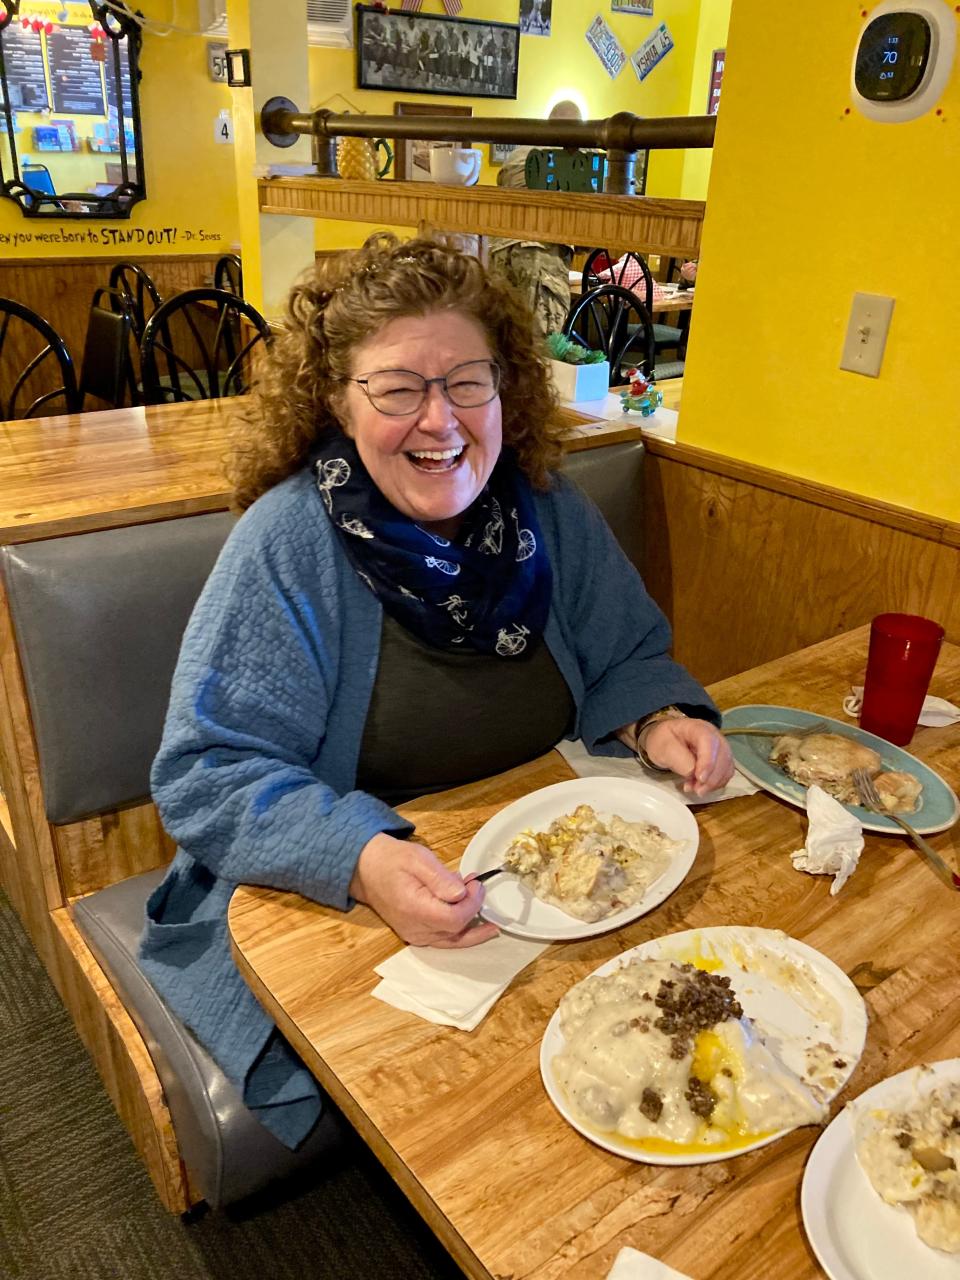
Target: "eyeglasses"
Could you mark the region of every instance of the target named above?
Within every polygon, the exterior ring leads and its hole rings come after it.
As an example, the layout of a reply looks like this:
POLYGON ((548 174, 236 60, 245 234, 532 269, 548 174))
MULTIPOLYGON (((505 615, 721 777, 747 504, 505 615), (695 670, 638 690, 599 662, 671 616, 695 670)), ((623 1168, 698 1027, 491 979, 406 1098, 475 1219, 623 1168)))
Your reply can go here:
POLYGON ((375 371, 362 378, 344 379, 360 386, 375 409, 387 416, 404 416, 418 411, 425 402, 431 384, 437 384, 450 405, 462 408, 476 408, 488 403, 496 397, 500 383, 500 367, 492 360, 476 360, 457 365, 443 376, 428 379, 413 371, 397 369, 375 371))

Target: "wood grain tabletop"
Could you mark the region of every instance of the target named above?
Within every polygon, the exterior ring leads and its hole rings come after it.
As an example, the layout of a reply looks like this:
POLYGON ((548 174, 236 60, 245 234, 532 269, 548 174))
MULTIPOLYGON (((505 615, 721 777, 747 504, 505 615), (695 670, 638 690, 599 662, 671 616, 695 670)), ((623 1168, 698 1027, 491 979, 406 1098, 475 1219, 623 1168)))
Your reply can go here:
MULTIPOLYGON (((401 947, 394 934, 366 907, 343 914, 288 893, 241 885, 233 896, 229 920, 236 960, 258 997, 468 1276, 495 1280, 594 1280, 606 1276, 621 1246, 633 1245, 697 1280, 802 1280, 822 1275, 802 1229, 798 1204, 803 1166, 820 1130, 805 1126, 765 1148, 702 1166, 643 1165, 606 1152, 575 1132, 555 1111, 543 1088, 537 1063, 541 1036, 562 995, 601 963, 648 939, 690 928, 730 923, 780 929, 818 949, 847 973, 866 999, 870 1025, 863 1057, 831 1113, 875 1082, 914 1064, 960 1055, 960 895, 944 886, 903 838, 867 833, 859 869, 837 897, 830 897, 831 878, 794 871, 788 855, 805 841, 804 813, 763 792, 695 810, 700 831, 699 853, 687 880, 655 910, 620 931, 584 941, 551 945, 516 978, 479 1027, 469 1033, 432 1025, 371 998, 375 965, 401 947)), ((755 702, 794 706, 838 718, 841 699, 863 675, 869 629, 862 628, 721 682, 711 690, 720 708, 755 702)), ((561 756, 553 752, 509 773, 404 806, 422 840, 455 865, 472 834, 503 805, 534 789, 573 776, 561 756)), ((956 787, 960 773, 960 727, 918 730, 910 749, 956 787)), ((960 686, 960 648, 945 644, 930 692, 950 697, 960 686)), ((956 828, 930 838, 946 861, 960 867, 960 845, 956 828)))
MULTIPOLYGON (((155 406, 141 406, 0 423, 0 545, 228 509, 232 490, 224 472, 234 426, 249 403, 247 396, 155 406)), ((599 420, 570 408, 558 407, 555 415, 568 431, 565 447, 569 452, 641 438, 639 426, 599 420)))

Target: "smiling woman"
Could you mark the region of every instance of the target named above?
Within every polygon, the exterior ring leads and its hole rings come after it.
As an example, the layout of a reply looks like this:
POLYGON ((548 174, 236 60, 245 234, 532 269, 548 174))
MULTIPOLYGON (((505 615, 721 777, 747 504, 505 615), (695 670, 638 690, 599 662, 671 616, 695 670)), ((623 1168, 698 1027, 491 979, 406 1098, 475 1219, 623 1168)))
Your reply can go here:
POLYGON ((324 261, 292 290, 284 333, 274 345, 231 464, 238 504, 246 510, 217 563, 185 635, 152 787, 164 824, 181 847, 149 906, 141 962, 162 995, 218 1060, 264 1124, 291 1146, 303 1139, 325 1103, 292 1051, 271 1026, 231 961, 224 924, 230 895, 240 880, 295 890, 340 910, 365 901, 408 943, 440 947, 481 945, 498 931, 478 919, 484 885, 446 869, 391 806, 417 795, 458 785, 532 760, 565 736, 580 736, 595 755, 626 755, 639 744, 656 765, 675 769, 698 794, 724 783, 733 771, 729 749, 714 727, 717 714, 701 686, 668 658, 669 628, 594 506, 555 470, 561 451, 545 363, 528 310, 506 282, 488 276, 480 261, 432 241, 377 235, 356 253, 324 261))

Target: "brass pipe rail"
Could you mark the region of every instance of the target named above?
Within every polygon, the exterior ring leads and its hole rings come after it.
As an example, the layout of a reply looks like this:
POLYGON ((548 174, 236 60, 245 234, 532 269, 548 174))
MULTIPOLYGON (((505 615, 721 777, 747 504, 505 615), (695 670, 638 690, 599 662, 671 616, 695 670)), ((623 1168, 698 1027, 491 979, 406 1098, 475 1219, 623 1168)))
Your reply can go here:
POLYGON ((633 172, 637 150, 712 148, 716 125, 716 116, 642 118, 625 111, 606 118, 583 121, 495 117, 381 116, 335 113, 323 108, 310 112, 300 112, 291 100, 276 96, 265 103, 259 116, 263 136, 278 148, 292 145, 299 136, 311 136, 318 176, 337 177, 336 144, 338 136, 377 137, 387 135, 400 139, 420 139, 428 141, 464 140, 578 148, 598 148, 608 152, 607 191, 629 194, 633 189, 633 172))

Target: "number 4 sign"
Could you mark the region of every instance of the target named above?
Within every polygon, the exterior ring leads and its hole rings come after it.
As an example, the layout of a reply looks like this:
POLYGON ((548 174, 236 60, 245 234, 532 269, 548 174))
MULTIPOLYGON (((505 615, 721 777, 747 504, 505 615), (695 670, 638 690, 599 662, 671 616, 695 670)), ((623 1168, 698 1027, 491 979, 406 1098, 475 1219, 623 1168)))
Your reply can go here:
POLYGON ((219 113, 215 121, 214 137, 216 142, 222 144, 232 144, 234 140, 234 134, 232 118, 228 111, 224 110, 219 113))

